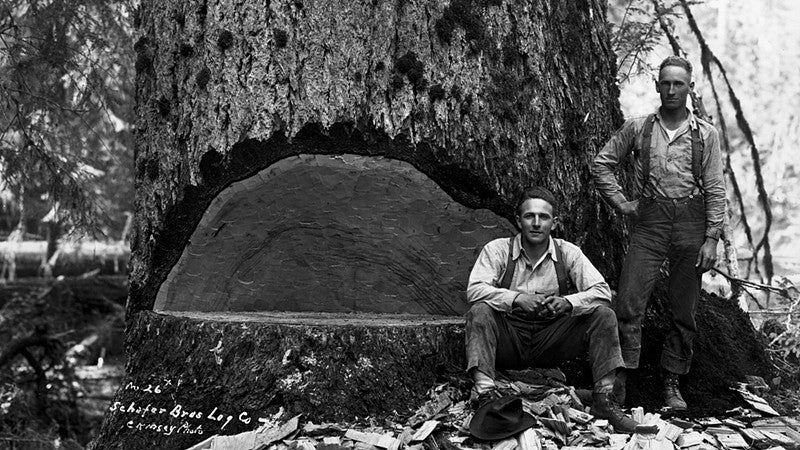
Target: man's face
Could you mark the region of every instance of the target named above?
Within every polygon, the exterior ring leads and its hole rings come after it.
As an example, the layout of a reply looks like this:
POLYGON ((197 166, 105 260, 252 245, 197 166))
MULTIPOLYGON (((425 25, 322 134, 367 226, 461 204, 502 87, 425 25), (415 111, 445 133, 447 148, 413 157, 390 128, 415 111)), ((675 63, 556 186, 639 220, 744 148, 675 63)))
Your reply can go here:
POLYGON ((685 108, 687 97, 694 84, 690 79, 690 75, 684 68, 676 66, 668 65, 663 68, 659 73, 659 78, 656 84, 656 89, 660 96, 662 108, 669 110, 676 110, 685 108))
POLYGON ((553 206, 545 200, 538 198, 533 199, 527 199, 520 207, 516 218, 517 224, 521 231, 522 238, 532 245, 539 245, 548 242, 549 236, 556 219, 553 214, 553 206))

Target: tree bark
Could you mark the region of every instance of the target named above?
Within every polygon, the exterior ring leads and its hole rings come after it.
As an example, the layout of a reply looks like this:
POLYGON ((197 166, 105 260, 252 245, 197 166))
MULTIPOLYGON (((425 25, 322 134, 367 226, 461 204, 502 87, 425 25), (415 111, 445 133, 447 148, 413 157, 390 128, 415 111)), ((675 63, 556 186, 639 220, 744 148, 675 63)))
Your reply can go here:
POLYGON ((622 255, 623 227, 598 198, 590 182, 589 163, 621 119, 614 76, 614 57, 608 46, 602 1, 497 2, 455 1, 449 5, 424 2, 270 2, 190 3, 177 1, 144 2, 137 16, 141 36, 137 44, 137 112, 136 169, 137 208, 132 246, 130 313, 152 308, 156 291, 178 259, 203 212, 224 187, 288 156, 304 153, 380 155, 410 162, 465 206, 487 208, 510 219, 514 195, 525 185, 538 184, 551 188, 563 204, 561 235, 580 245, 606 276, 615 280, 622 255))
POLYGON ((184 449, 214 434, 234 434, 255 428, 283 408, 291 415, 302 414, 303 419, 317 423, 335 421, 350 422, 359 417, 410 417, 426 400, 427 390, 443 377, 463 371, 463 327, 460 318, 428 317, 401 315, 334 315, 279 313, 216 315, 205 313, 189 313, 182 317, 143 312, 135 315, 127 331, 127 341, 130 352, 124 380, 104 421, 100 434, 90 447, 97 449, 184 449))
POLYGON ((463 329, 460 317, 377 316, 370 322, 317 321, 314 315, 183 313, 183 317, 152 313, 159 289, 177 263, 213 200, 226 188, 290 156, 352 154, 396 159, 412 164, 460 204, 472 208, 486 208, 507 219, 513 218, 514 197, 522 187, 536 183, 554 191, 563 213, 557 234, 579 245, 610 281, 617 280, 624 249, 625 226, 594 192, 589 169, 592 158, 622 120, 602 0, 528 2, 451 0, 450 4, 415 1, 279 1, 197 2, 144 0, 138 13, 137 71, 136 208, 132 246, 127 341, 128 373, 93 448, 183 448, 214 433, 231 433, 259 425, 239 419, 272 413, 279 407, 320 420, 352 420, 355 416, 408 415, 438 376, 463 369, 463 329))

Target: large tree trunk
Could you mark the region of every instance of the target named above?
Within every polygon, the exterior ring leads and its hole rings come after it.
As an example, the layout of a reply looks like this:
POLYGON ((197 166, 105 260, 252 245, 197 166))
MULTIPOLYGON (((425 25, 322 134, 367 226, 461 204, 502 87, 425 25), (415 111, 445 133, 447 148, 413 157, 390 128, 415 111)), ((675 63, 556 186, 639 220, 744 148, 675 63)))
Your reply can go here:
POLYGON ((223 188, 288 156, 305 153, 381 155, 410 162, 459 202, 470 207, 484 207, 510 218, 513 198, 521 187, 535 182, 553 189, 563 204, 563 235, 580 245, 608 276, 615 277, 621 257, 622 230, 618 222, 612 221, 589 182, 589 161, 621 120, 614 77, 614 57, 608 46, 602 1, 490 2, 455 0, 452 4, 409 1, 340 2, 185 2, 177 1, 144 2, 137 17, 142 36, 136 45, 138 122, 136 165, 137 210, 132 248, 130 313, 152 308, 159 287, 175 264, 208 205, 223 188))
POLYGON ((578 244, 610 280, 616 280, 622 259, 624 228, 598 198, 590 182, 589 161, 621 120, 602 0, 536 2, 453 0, 450 4, 421 1, 281 1, 197 2, 144 0, 138 15, 137 70, 136 211, 133 237, 127 340, 129 359, 126 378, 94 448, 180 448, 216 432, 229 433, 257 426, 237 418, 267 416, 281 407, 315 420, 351 419, 355 416, 410 413, 442 370, 461 370, 463 362, 462 296, 468 270, 486 238, 509 235, 514 196, 524 185, 539 184, 554 190, 563 211, 559 234, 578 244), (288 257, 275 267, 306 267, 293 275, 253 269, 252 261, 269 261, 291 250, 275 247, 290 234, 311 250, 288 257), (363 196, 379 190, 392 207, 388 212, 347 201, 324 203, 326 197, 337 198, 342 185, 363 196), (411 165, 427 179, 411 189, 381 172, 390 166, 409 174, 411 165), (299 155, 320 167, 281 178, 288 157, 299 155), (492 224, 464 217, 482 207, 500 219, 492 224), (291 287, 308 278, 326 281, 301 295, 291 287), (388 237, 382 233, 407 216, 415 218, 388 237), (387 298, 347 303, 347 294, 387 298), (203 416, 171 416, 176 406, 203 416), (325 316, 325 312, 363 312, 362 316, 325 316), (272 182, 295 184, 282 195, 272 182), (462 215, 458 226, 447 225, 455 210, 462 215), (478 222, 486 234, 469 241, 465 236, 475 236, 478 222), (437 189, 449 195, 455 206, 435 193, 437 189), (328 183, 339 174, 350 181, 328 183), (305 198, 314 203, 299 213, 305 198), (340 159, 311 155, 345 155, 340 159), (317 186, 303 181, 318 177, 317 186))

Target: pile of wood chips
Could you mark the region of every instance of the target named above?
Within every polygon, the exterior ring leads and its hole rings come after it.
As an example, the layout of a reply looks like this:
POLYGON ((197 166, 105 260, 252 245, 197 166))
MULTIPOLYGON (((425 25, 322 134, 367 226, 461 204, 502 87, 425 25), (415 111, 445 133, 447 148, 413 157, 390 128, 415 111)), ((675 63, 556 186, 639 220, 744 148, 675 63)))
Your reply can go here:
POLYGON ((543 384, 505 380, 499 387, 502 392, 522 397, 524 410, 538 419, 534 426, 512 437, 496 442, 480 441, 469 435, 469 424, 474 410, 466 399, 466 393, 448 383, 435 386, 429 393, 429 400, 419 408, 411 418, 401 424, 387 419, 381 425, 368 418, 367 424, 357 425, 300 423, 300 415, 280 424, 267 424, 256 430, 231 436, 215 435, 187 450, 479 450, 607 449, 622 450, 651 449, 655 450, 758 449, 783 450, 800 449, 800 420, 781 416, 756 394, 761 387, 756 383, 741 383, 732 389, 741 393, 746 407, 738 407, 727 412, 727 416, 688 420, 675 417, 668 410, 646 414, 640 406, 629 411, 633 418, 643 425, 633 435, 616 433, 606 420, 594 418, 581 400, 581 394, 571 387, 548 378, 543 384))

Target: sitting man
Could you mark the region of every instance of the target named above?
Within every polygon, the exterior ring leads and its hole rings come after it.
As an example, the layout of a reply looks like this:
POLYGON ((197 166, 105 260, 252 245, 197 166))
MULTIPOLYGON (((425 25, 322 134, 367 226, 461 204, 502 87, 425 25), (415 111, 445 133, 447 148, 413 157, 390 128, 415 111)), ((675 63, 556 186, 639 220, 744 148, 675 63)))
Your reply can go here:
POLYGON ((610 306, 611 291, 603 277, 577 246, 563 240, 550 238, 551 229, 557 220, 557 203, 552 193, 543 188, 531 187, 524 191, 517 203, 516 222, 521 233, 512 238, 496 239, 485 245, 470 274, 466 297, 472 306, 466 317, 466 348, 469 372, 475 383, 473 397, 491 397, 495 392, 495 369, 520 369, 528 367, 552 367, 588 352, 594 383, 591 412, 595 417, 607 419, 618 432, 634 432, 637 423, 621 411, 612 394, 616 371, 624 366, 620 348, 616 317, 610 306))

